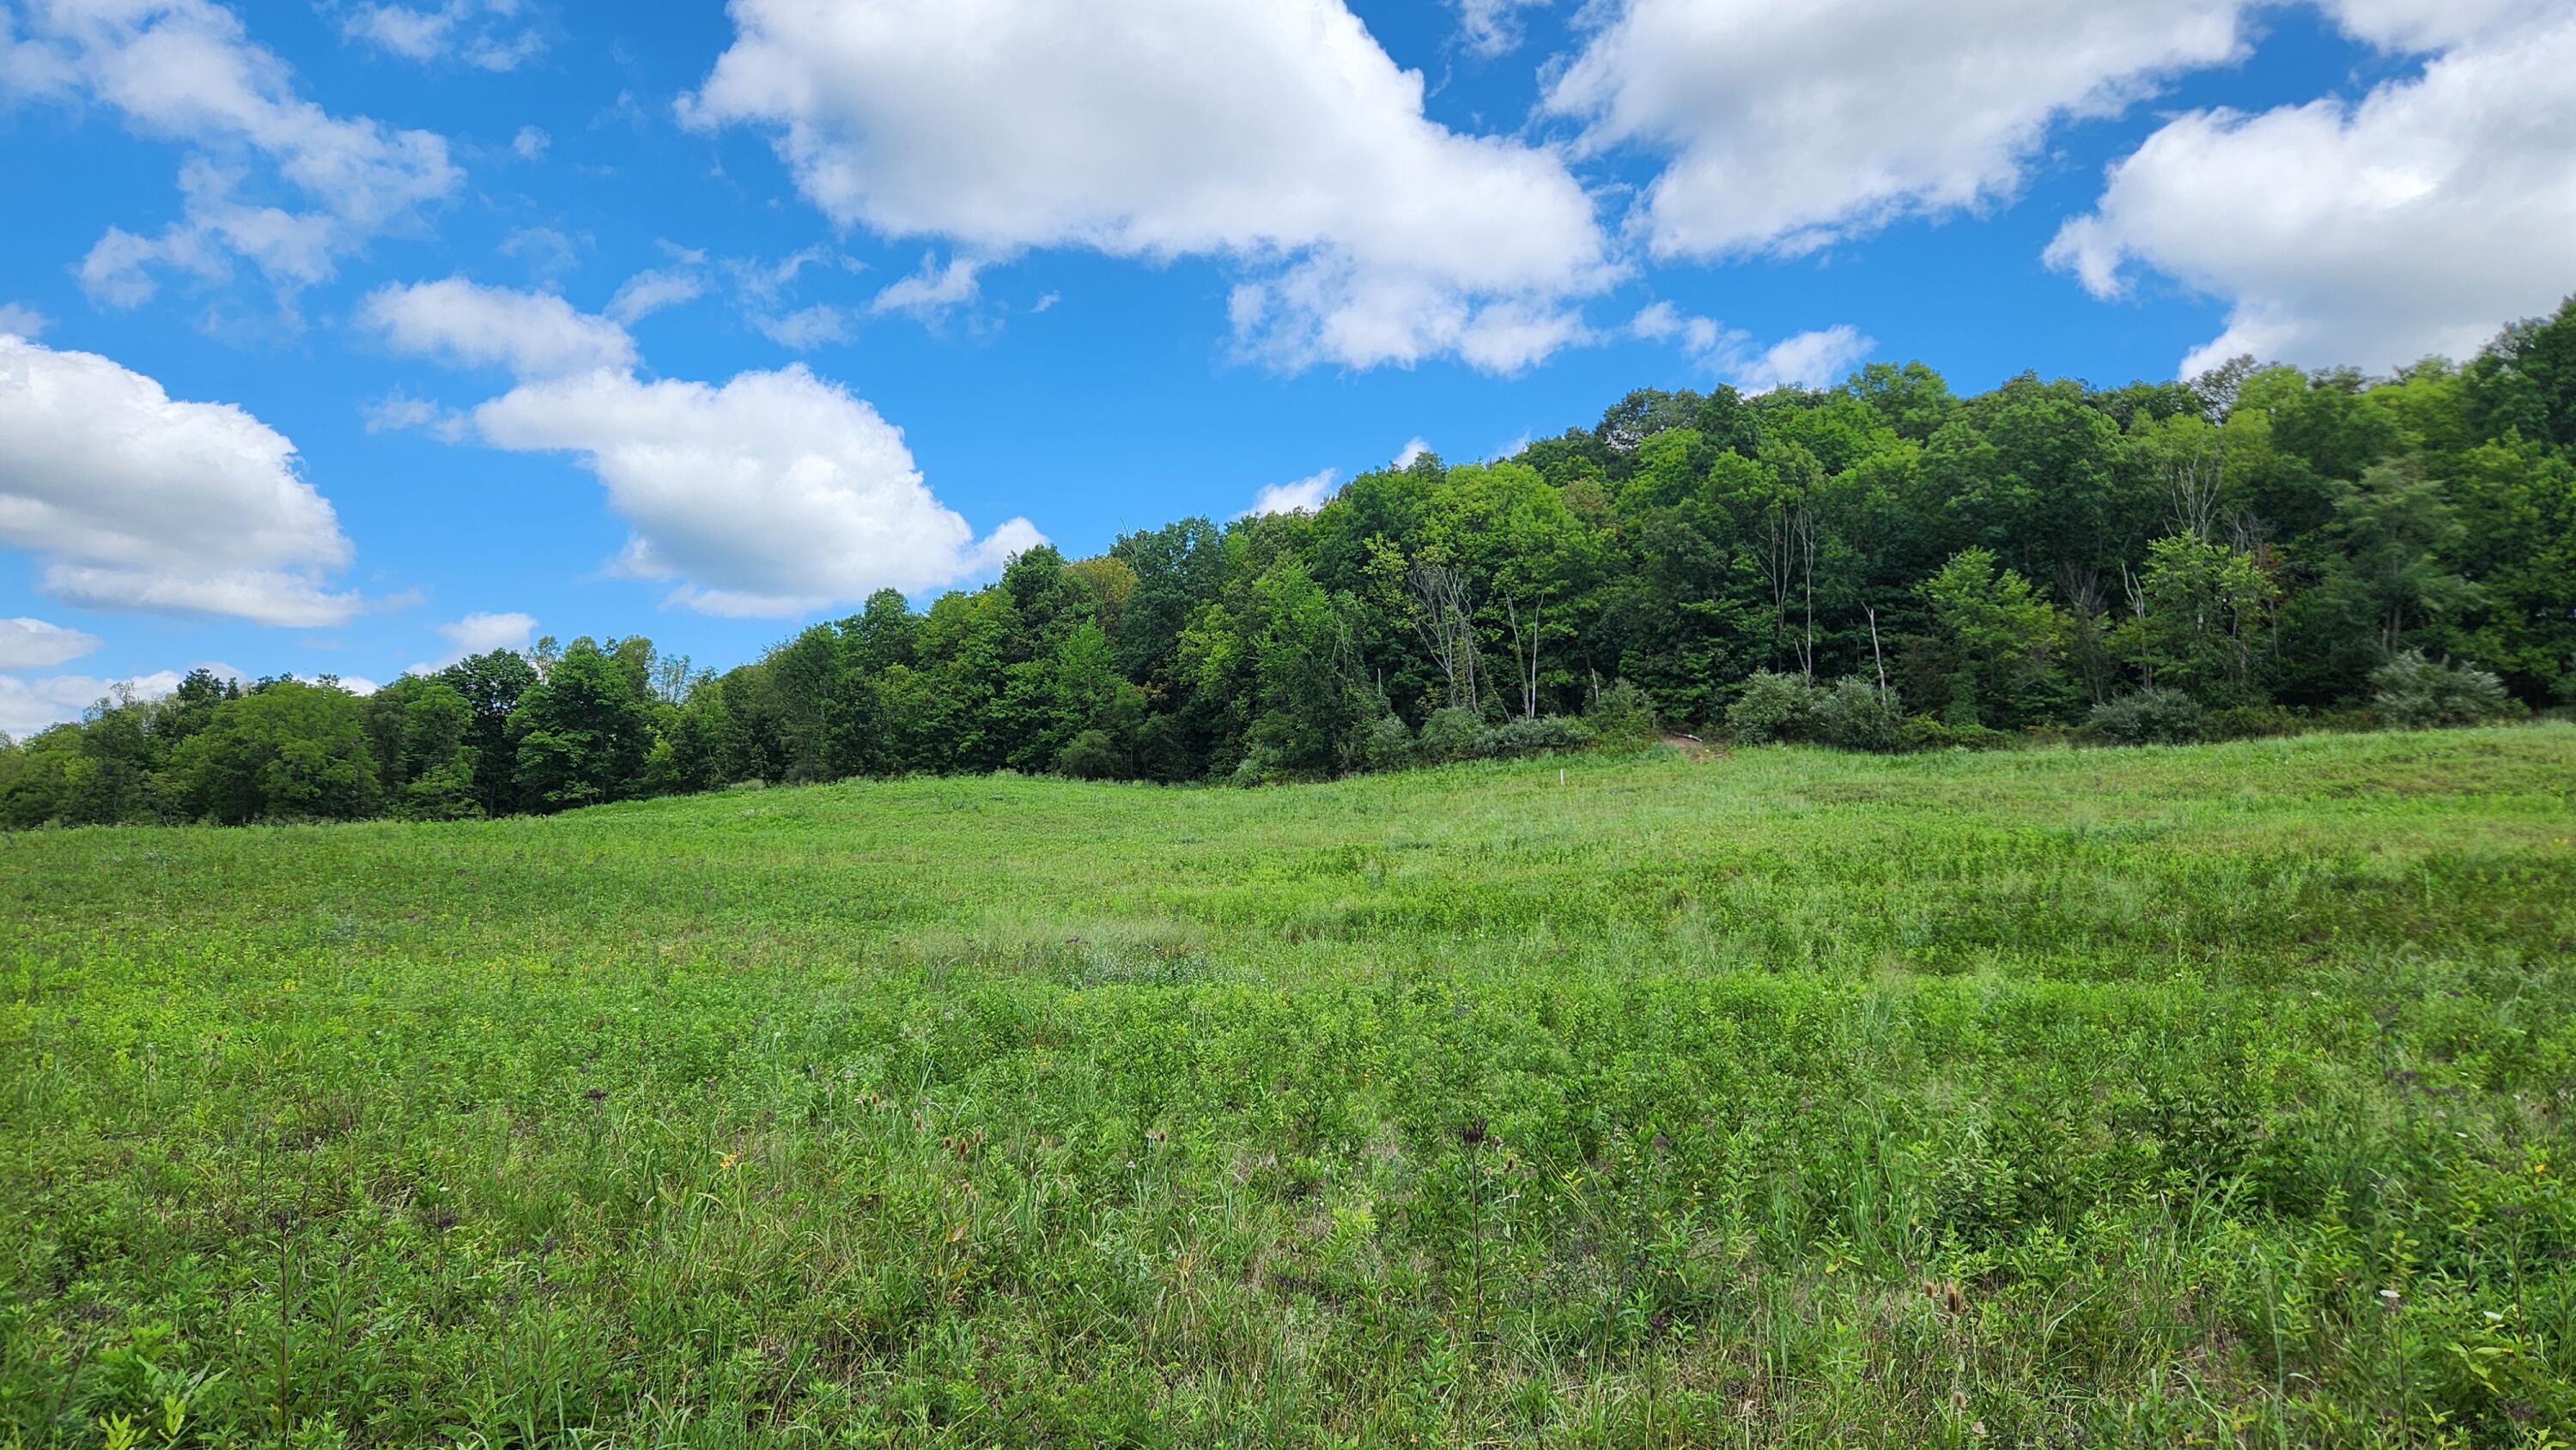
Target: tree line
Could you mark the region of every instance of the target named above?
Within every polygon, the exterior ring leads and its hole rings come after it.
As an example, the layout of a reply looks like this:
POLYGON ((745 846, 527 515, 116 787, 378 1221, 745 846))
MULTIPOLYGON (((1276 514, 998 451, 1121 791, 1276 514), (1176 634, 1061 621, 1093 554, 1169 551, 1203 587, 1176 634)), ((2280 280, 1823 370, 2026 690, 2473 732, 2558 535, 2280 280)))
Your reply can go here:
POLYGON ((915 608, 891 590, 720 675, 632 636, 483 654, 359 697, 325 682, 230 683, 199 672, 163 700, 104 700, 85 718, 0 747, 0 824, 489 816, 763 782, 1011 769, 1105 779, 1262 782, 1649 737, 1662 725, 1893 751, 2077 732, 2137 741, 2271 733, 2338 716, 2436 724, 2576 701, 2576 298, 2549 317, 2512 325, 2466 366, 2433 358, 2387 377, 2236 362, 2192 381, 2101 388, 2027 374, 1967 398, 1922 364, 1867 366, 1833 389, 1633 391, 1599 419, 1496 461, 1453 466, 1430 454, 1354 478, 1319 510, 1232 520, 1184 519, 1075 560, 1047 546, 1014 557, 993 584, 915 608))

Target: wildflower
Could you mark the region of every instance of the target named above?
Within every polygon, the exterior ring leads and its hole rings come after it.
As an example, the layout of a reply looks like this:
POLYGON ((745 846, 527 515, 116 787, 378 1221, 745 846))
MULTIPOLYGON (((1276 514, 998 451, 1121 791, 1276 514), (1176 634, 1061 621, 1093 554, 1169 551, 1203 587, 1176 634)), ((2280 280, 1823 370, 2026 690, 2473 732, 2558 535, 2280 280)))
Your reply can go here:
POLYGON ((1470 1121, 1459 1129, 1458 1136, 1463 1146, 1470 1149, 1476 1148, 1488 1140, 1489 1135, 1486 1119, 1478 1118, 1470 1121))

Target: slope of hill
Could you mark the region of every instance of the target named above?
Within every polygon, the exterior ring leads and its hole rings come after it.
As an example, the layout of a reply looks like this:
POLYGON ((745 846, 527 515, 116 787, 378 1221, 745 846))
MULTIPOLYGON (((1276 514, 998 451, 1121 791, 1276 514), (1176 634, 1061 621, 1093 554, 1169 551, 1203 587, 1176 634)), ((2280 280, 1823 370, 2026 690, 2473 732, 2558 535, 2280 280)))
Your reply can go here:
POLYGON ((1793 749, 1476 766, 1264 791, 1179 790, 993 776, 727 793, 469 825, 42 832, 0 846, 0 1444, 93 1444, 118 1414, 195 1443, 686 1444, 1960 1443, 2510 1443, 2576 1417, 2576 1150, 2564 1115, 2576 1074, 2576 728, 2540 727, 2163 749, 1864 758, 1793 749))

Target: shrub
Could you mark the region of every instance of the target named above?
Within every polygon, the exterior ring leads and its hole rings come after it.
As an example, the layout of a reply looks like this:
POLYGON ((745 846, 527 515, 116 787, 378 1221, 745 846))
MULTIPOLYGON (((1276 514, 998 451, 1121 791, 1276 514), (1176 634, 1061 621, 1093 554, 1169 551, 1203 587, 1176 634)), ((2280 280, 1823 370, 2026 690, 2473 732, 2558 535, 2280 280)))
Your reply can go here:
POLYGON ((1256 747, 1248 751, 1226 778, 1230 784, 1242 787, 1255 787, 1280 781, 1290 778, 1281 759, 1275 752, 1263 747, 1256 747))
POLYGON ((1055 762, 1056 773, 1078 780, 1099 780, 1116 778, 1126 773, 1127 761, 1109 734, 1103 730, 1093 729, 1080 732, 1058 752, 1055 762))
POLYGON ((2473 724, 2508 712, 2510 701, 2498 676, 2486 671, 2429 659, 2420 650, 2409 650, 2376 669, 2370 678, 2375 691, 2372 704, 2386 722, 2405 728, 2432 728, 2473 724))
POLYGON ((1413 734, 1400 717, 1388 712, 1363 728, 1358 753, 1363 768, 1374 771, 1399 769, 1411 762, 1415 750, 1413 734))
POLYGON ((1582 749, 1594 742, 1594 733, 1584 722, 1560 716, 1550 715, 1533 718, 1514 719, 1494 728, 1487 734, 1488 753, 1499 756, 1520 756, 1582 749))
POLYGON ((1952 723, 1930 716, 1912 716, 1905 721, 1901 737, 1901 748, 1908 751, 1925 751, 1950 749, 1983 750, 2000 749, 2012 744, 2016 738, 2009 733, 1981 725, 1952 723))
POLYGON ((1748 677, 1724 716, 1728 733, 1739 742, 1749 744, 1807 739, 1813 731, 1819 692, 1808 677, 1760 671, 1748 677))
POLYGON ((1902 748, 1905 722, 1899 698, 1892 689, 1882 689, 1867 677, 1855 675, 1841 679, 1822 695, 1816 706, 1817 732, 1825 742, 1846 750, 1885 752, 1902 748))
POLYGON ((2158 688, 2139 691, 2095 706, 2089 719, 2096 734, 2121 744, 2180 744, 2203 740, 2208 734, 2207 713, 2195 699, 2177 690, 2158 688))
POLYGON ((1477 758, 1487 753, 1487 730, 1479 714, 1469 708, 1453 706, 1434 711, 1425 721, 1418 740, 1418 751, 1423 761, 1443 763, 1477 758))
POLYGON ((1607 691, 1597 691, 1585 714, 1584 720, 1596 740, 1606 745, 1644 745, 1655 740, 1660 732, 1653 703, 1644 690, 1622 679, 1615 681, 1607 691))

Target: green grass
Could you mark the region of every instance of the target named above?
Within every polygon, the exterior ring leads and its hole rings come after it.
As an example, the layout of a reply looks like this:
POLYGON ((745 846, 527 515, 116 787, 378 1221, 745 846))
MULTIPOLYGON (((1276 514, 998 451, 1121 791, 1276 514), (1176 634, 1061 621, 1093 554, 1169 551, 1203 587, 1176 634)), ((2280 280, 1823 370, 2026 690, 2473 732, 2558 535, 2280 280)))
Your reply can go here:
POLYGON ((957 778, 721 794, 484 825, 38 832, 0 843, 0 1444, 905 1445, 2563 1445, 2575 1416, 2576 728, 2451 733, 2321 737, 2200 748, 1863 759, 1795 749, 1483 766, 1248 792, 957 778))

